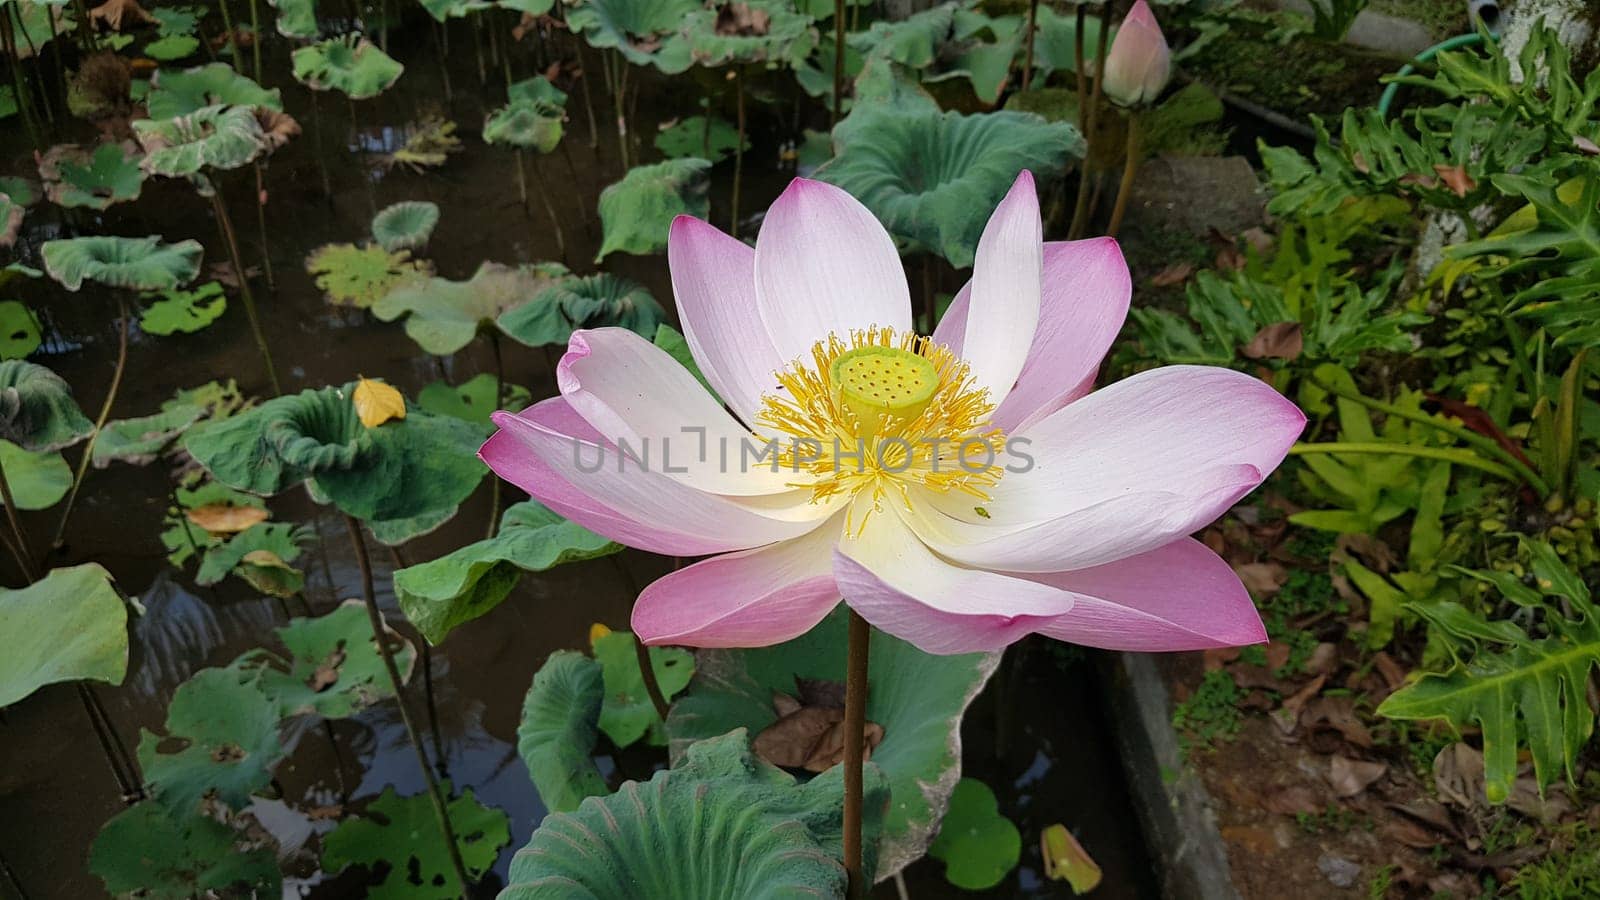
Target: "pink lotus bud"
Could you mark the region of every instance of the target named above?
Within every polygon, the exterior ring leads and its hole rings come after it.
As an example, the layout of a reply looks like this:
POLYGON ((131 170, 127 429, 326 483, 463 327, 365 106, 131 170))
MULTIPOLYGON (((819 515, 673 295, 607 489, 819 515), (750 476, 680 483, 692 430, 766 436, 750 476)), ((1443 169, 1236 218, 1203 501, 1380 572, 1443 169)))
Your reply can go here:
POLYGON ((1104 94, 1120 105, 1133 106, 1153 101, 1165 87, 1170 77, 1170 50, 1157 22, 1145 0, 1137 0, 1120 26, 1107 56, 1103 78, 1104 94))

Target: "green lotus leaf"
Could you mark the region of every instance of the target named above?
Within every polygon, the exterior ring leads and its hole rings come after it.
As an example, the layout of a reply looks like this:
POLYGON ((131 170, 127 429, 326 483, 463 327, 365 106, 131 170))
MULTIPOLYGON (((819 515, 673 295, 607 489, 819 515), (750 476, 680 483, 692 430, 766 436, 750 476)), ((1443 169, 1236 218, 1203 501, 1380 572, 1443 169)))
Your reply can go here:
MULTIPOLYGON (((640 673, 634 634, 624 631, 610 631, 592 640, 592 652, 604 671, 605 701, 598 725, 617 747, 628 747, 649 733, 651 745, 666 744, 666 733, 647 691, 640 673)), ((680 648, 652 647, 649 651, 652 668, 663 697, 669 701, 687 686, 694 673, 694 654, 680 648)))
POLYGON ((176 506, 169 506, 163 521, 162 543, 168 552, 167 559, 175 567, 181 567, 191 558, 223 543, 222 537, 212 535, 189 521, 185 511, 209 504, 224 503, 236 506, 252 506, 265 509, 265 502, 257 496, 235 490, 215 481, 205 481, 191 489, 180 486, 176 488, 176 506))
POLYGON ((997 801, 992 790, 980 780, 962 777, 951 794, 948 810, 941 824, 939 833, 929 849, 929 855, 946 863, 946 879, 957 887, 973 891, 987 890, 998 885, 1020 860, 1021 838, 1016 825, 999 813, 997 801))
POLYGON ((278 736, 279 719, 275 705, 259 690, 253 673, 230 667, 204 669, 178 687, 168 708, 165 738, 143 729, 137 752, 139 764, 155 799, 181 816, 201 811, 202 801, 212 801, 237 811, 248 805, 252 794, 270 784, 273 768, 286 752, 278 736), (182 745, 173 752, 162 752, 163 746, 182 745))
POLYGON ((362 35, 344 35, 295 50, 292 57, 294 77, 314 90, 337 90, 356 100, 371 98, 385 91, 397 81, 404 69, 403 65, 389 56, 362 35))
MULTIPOLYGON (((363 602, 350 599, 331 612, 315 618, 295 618, 275 632, 290 654, 287 662, 266 651, 257 651, 241 659, 246 667, 258 667, 260 690, 277 705, 279 716, 286 718, 302 715, 315 715, 330 719, 345 719, 368 707, 394 696, 381 655, 373 639, 369 619, 363 602)), ((396 663, 402 673, 409 673, 417 655, 409 642, 392 630, 388 631, 396 663)))
POLYGON ((8 440, 30 451, 54 451, 70 446, 87 437, 93 430, 93 425, 83 414, 71 395, 68 383, 46 367, 20 360, 0 361, 0 439, 8 440))
POLYGON ((196 37, 185 35, 169 35, 148 43, 144 48, 144 55, 159 61, 168 62, 187 58, 195 54, 200 49, 200 42, 196 37))
MULTIPOLYGON (((1076 67, 1076 16, 1063 15, 1047 5, 1040 4, 1037 16, 1038 33, 1035 44, 1035 67, 1039 70, 1034 79, 1034 84, 1040 84, 1054 72, 1074 72, 1076 67)), ((1100 19, 1096 16, 1087 16, 1085 22, 1083 45, 1086 63, 1091 67, 1099 45, 1100 19)))
POLYGON ((196 583, 202 586, 217 584, 241 567, 250 554, 265 551, 284 563, 292 563, 300 556, 303 544, 310 543, 315 533, 306 527, 289 522, 260 522, 225 540, 211 544, 204 552, 196 577, 196 583))
POLYGON ((154 801, 144 801, 125 809, 105 824, 92 845, 88 869, 103 880, 108 893, 118 897, 136 895, 147 900, 186 900, 201 896, 278 896, 281 892, 281 877, 274 851, 258 846, 259 840, 200 813, 178 814, 154 801))
POLYGON ((135 465, 144 465, 152 462, 186 430, 205 416, 207 411, 204 406, 192 403, 173 403, 169 401, 161 412, 148 416, 108 422, 97 439, 93 451, 93 463, 98 468, 106 468, 113 462, 121 461, 135 465))
POLYGON ((686 71, 692 62, 685 42, 675 39, 685 20, 701 8, 700 0, 582 0, 566 7, 567 26, 593 47, 615 49, 634 65, 653 65, 669 75, 686 71))
POLYGON ((935 61, 939 49, 951 35, 956 3, 945 3, 911 15, 899 21, 875 21, 867 31, 854 33, 847 36, 849 46, 869 56, 879 56, 914 69, 926 68, 935 61))
MULTIPOLYGON (((353 864, 373 869, 387 863, 387 874, 382 882, 364 888, 362 895, 370 900, 447 900, 460 896, 448 851, 442 846, 436 815, 427 792, 402 799, 391 786, 367 806, 365 816, 345 819, 323 839, 322 869, 334 874, 353 864)), ((502 847, 510 842, 509 819, 503 810, 482 805, 470 788, 449 801, 446 812, 455 834, 458 851, 469 878, 476 879, 490 870, 502 847)), ((446 780, 439 785, 448 796, 452 786, 446 780)))
POLYGON ((549 14, 555 5, 556 0, 500 0, 496 5, 502 8, 516 11, 536 18, 549 14))
POLYGON ((306 267, 331 304, 369 308, 399 285, 425 277, 429 273, 425 263, 411 259, 408 251, 400 250, 389 251, 377 244, 329 244, 319 248, 307 257, 306 267))
POLYGON ((437 644, 458 626, 485 614, 504 600, 524 572, 541 572, 566 563, 602 557, 622 548, 530 500, 510 506, 504 513, 497 536, 470 544, 442 557, 395 571, 393 581, 397 602, 407 618, 430 643, 437 644))
MULTIPOLYGON (((648 783, 626 782, 615 795, 585 799, 574 812, 549 814, 512 861, 508 886, 501 894, 502 900, 570 900, 575 897, 606 898, 637 897, 666 898, 735 897, 750 900, 802 897, 843 897, 847 881, 841 864, 842 766, 801 785, 787 774, 752 757, 743 728, 690 746, 680 767, 656 773, 648 783)), ((863 838, 869 867, 886 795, 882 774, 870 764, 865 771, 863 838)))
POLYGON ((688 42, 692 59, 697 64, 707 66, 734 64, 760 64, 798 66, 805 62, 817 48, 819 38, 811 16, 797 11, 790 0, 736 0, 699 9, 685 18, 681 31, 688 42))
POLYGON ((375 462, 363 468, 318 473, 310 487, 329 498, 343 512, 365 521, 412 520, 410 527, 418 533, 438 526, 472 493, 489 469, 475 456, 484 438, 480 427, 450 417, 436 416, 419 409, 409 409, 406 418, 372 430, 377 451, 375 462))
POLYGON ((146 155, 141 165, 147 172, 170 177, 183 177, 195 175, 205 168, 228 170, 246 165, 270 151, 271 145, 251 106, 206 106, 192 113, 159 120, 136 120, 132 127, 146 155))
POLYGON ((611 793, 591 755, 598 737, 598 722, 605 694, 601 665, 579 652, 559 649, 550 655, 540 667, 525 698, 518 730, 518 751, 526 765, 543 805, 551 813, 572 812, 586 798, 611 793))
POLYGON ((200 14, 196 7, 176 6, 150 10, 158 26, 158 32, 161 36, 182 35, 193 35, 198 29, 200 14))
POLYGON ((175 288, 187 283, 198 274, 203 248, 197 241, 187 240, 173 244, 163 244, 159 235, 138 238, 91 236, 44 242, 42 251, 46 272, 69 291, 78 291, 85 279, 111 287, 140 291, 157 291, 175 288))
POLYGON ((1085 143, 1072 124, 1047 122, 1032 114, 1004 111, 970 116, 923 107, 859 102, 853 112, 834 129, 835 158, 820 169, 816 176, 848 191, 869 207, 895 237, 916 247, 939 253, 957 267, 971 266, 978 239, 989 216, 1024 168, 1044 179, 1061 170, 1069 158, 1082 156, 1085 143))
MULTIPOLYGON (((697 157, 709 160, 714 163, 732 156, 738 145, 738 135, 734 126, 719 118, 709 118, 702 115, 685 118, 662 130, 656 137, 654 142, 657 149, 670 159, 697 157)), ((749 150, 749 142, 746 138, 745 149, 749 150)))
POLYGON ((141 330, 158 335, 168 335, 179 332, 190 333, 199 331, 210 325, 226 311, 227 303, 221 284, 213 280, 192 290, 172 289, 151 294, 162 298, 140 313, 141 330))
POLYGON ((524 100, 514 100, 505 106, 489 112, 481 135, 487 144, 505 144, 522 149, 530 149, 541 154, 552 152, 558 145, 563 135, 564 114, 562 110, 541 103, 524 100))
POLYGON ((184 440, 185 450, 220 482, 237 489, 264 496, 275 494, 294 486, 312 474, 341 467, 348 468, 366 465, 376 453, 371 432, 362 426, 345 389, 327 388, 279 397, 221 421, 209 422, 190 430, 184 440))
POLYGON ((104 210, 113 204, 138 199, 146 175, 140 167, 140 159, 131 144, 104 143, 91 152, 75 145, 62 145, 52 149, 41 162, 40 168, 47 195, 52 202, 67 208, 86 208, 104 210))
POLYGON ((39 201, 41 194, 39 186, 24 176, 0 176, 0 193, 8 194, 10 201, 23 207, 30 207, 39 201))
POLYGON ((636 254, 652 254, 664 250, 671 221, 678 215, 687 215, 703 219, 709 215, 709 161, 697 158, 684 158, 629 169, 622 181, 604 188, 599 199, 599 209, 604 235, 602 246, 595 259, 597 264, 610 253, 619 251, 636 254))
POLYGON ((439 209, 436 204, 426 201, 405 201, 389 205, 375 215, 370 226, 374 238, 385 251, 416 250, 425 246, 439 219, 439 209))
POLYGON ((19 510, 40 510, 52 507, 65 496, 72 482, 72 471, 58 451, 27 451, 9 441, 0 440, 0 462, 19 510))
POLYGON ((316 0, 268 0, 269 4, 277 11, 276 28, 280 35, 293 39, 314 40, 320 35, 316 14, 316 0))
POLYGON ((19 359, 25 358, 42 344, 42 327, 37 317, 23 303, 13 300, 0 301, 0 360, 19 359))
POLYGON ((455 417, 487 428, 491 426, 491 414, 498 409, 523 409, 532 402, 531 392, 526 388, 513 384, 499 385, 493 373, 481 373, 459 386, 451 386, 442 381, 435 381, 424 387, 418 394, 417 406, 436 414, 455 417))
POLYGON ((457 352, 469 344, 481 328, 492 326, 497 318, 507 311, 531 302, 558 277, 566 274, 565 268, 558 265, 527 265, 512 267, 485 261, 468 281, 455 281, 437 277, 401 285, 371 306, 372 313, 382 321, 393 321, 405 315, 406 334, 427 353, 442 356, 457 352))
POLYGON ((505 334, 528 346, 566 345, 574 329, 612 326, 627 328, 647 338, 653 338, 667 314, 642 285, 609 273, 595 275, 565 278, 540 293, 532 302, 508 311, 497 320, 497 325, 505 334))
POLYGON ((160 70, 152 77, 147 103, 149 117, 157 121, 193 114, 206 107, 219 105, 253 107, 283 111, 281 92, 277 89, 264 89, 249 77, 239 73, 226 63, 212 63, 180 71, 160 70))
POLYGON ((421 0, 421 4, 428 13, 437 21, 442 23, 451 18, 464 18, 475 12, 491 8, 493 4, 484 0, 421 0))
POLYGON ((0 191, 0 249, 12 247, 18 237, 25 214, 25 208, 23 204, 13 199, 10 195, 0 191))
MULTIPOLYGON (((961 759, 960 728, 962 715, 998 663, 998 655, 929 656, 907 643, 874 630, 870 649, 875 674, 867 706, 867 719, 884 727, 884 739, 873 751, 872 760, 888 778, 891 795, 876 878, 885 878, 922 856, 933 837, 959 775, 961 759)), ((747 650, 701 650, 696 655, 696 675, 687 692, 674 703, 666 725, 675 757, 694 742, 741 726, 757 734, 778 719, 772 699, 775 692, 793 694, 798 679, 839 682, 845 678, 846 610, 839 608, 803 637, 771 647, 747 650)))
POLYGON ((98 564, 88 563, 72 567, 53 569, 41 580, 23 589, 0 589, 0 709, 14 703, 47 684, 84 679, 120 685, 125 677, 128 658, 127 616, 123 599, 113 585, 109 573, 98 564))

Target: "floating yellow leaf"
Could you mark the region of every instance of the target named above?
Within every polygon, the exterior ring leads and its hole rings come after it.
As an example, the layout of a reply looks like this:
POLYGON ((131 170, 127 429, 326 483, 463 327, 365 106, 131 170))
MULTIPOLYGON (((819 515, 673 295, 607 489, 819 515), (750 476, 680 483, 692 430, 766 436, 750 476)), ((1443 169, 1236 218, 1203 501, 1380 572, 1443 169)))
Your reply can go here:
POLYGON ((590 629, 589 638, 591 646, 601 639, 612 633, 612 629, 602 623, 593 623, 590 629))
POLYGON ((235 505, 227 503, 211 503, 186 510, 186 516, 190 522, 213 534, 230 534, 244 531, 256 524, 267 520, 269 515, 266 510, 258 507, 235 505))
POLYGON ((360 421, 368 428, 375 428, 392 419, 404 419, 406 415, 405 401, 401 393, 396 389, 382 382, 360 378, 352 396, 352 401, 360 421))
POLYGON ((1067 880, 1074 894, 1081 895, 1093 890, 1101 881, 1102 873, 1100 868, 1066 827, 1060 824, 1052 824, 1041 832, 1041 849, 1047 877, 1053 880, 1067 880))

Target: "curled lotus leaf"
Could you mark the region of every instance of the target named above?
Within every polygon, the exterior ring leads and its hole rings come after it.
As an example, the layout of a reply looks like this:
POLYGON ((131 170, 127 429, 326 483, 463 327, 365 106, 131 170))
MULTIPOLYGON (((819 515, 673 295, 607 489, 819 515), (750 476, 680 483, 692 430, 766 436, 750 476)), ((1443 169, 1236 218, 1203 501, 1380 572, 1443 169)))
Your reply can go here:
POLYGON ((58 451, 27 451, 8 441, 0 440, 0 464, 4 469, 16 507, 21 510, 39 510, 51 508, 65 496, 72 482, 72 471, 58 451))
POLYGON ((578 651, 562 650, 552 653, 536 673, 525 699, 518 729, 518 751, 528 769, 541 801, 549 812, 558 813, 574 811, 585 798, 609 794, 609 787, 591 755, 598 737, 598 722, 606 692, 601 665, 578 651))
POLYGON ((345 35, 297 49, 292 56, 294 77, 314 90, 337 90, 356 100, 372 98, 385 91, 396 82, 404 70, 404 66, 361 35, 345 35))
POLYGON ((567 274, 565 268, 556 264, 509 266, 485 261, 468 281, 455 281, 436 277, 399 286, 372 306, 372 313, 383 321, 393 321, 404 316, 406 333, 426 352, 435 355, 448 355, 466 347, 483 327, 491 327, 503 313, 532 302, 559 278, 567 274))
POLYGON ((869 29, 852 34, 847 39, 850 47, 868 56, 878 56, 913 69, 926 68, 934 62, 940 48, 951 35, 957 3, 945 3, 911 15, 898 21, 879 21, 872 24, 869 29))
POLYGON ((19 234, 25 213, 25 207, 14 199, 8 194, 0 191, 0 249, 8 248, 13 246, 19 234))
POLYGON ((1085 146, 1081 135, 1068 122, 1051 123, 1033 114, 1005 111, 977 115, 943 112, 928 104, 860 103, 833 131, 836 157, 817 171, 817 177, 843 188, 862 201, 896 238, 916 248, 936 251, 958 267, 970 266, 987 218, 1024 168, 1041 177, 1060 171, 1069 159, 1081 157, 1085 146))
POLYGON ((136 120, 132 127, 146 154, 141 166, 149 172, 170 177, 192 176, 207 168, 229 170, 246 165, 268 152, 270 143, 252 107, 214 105, 201 108, 191 113, 160 120, 136 120))
POLYGON ((701 7, 699 0, 584 0, 568 7, 566 14, 568 26, 592 47, 615 49, 634 65, 652 65, 669 75, 686 71, 692 63, 687 43, 677 36, 684 21, 701 7))
POLYGON ((280 397, 223 420, 198 426, 186 435, 185 446, 189 453, 219 481, 227 485, 259 495, 275 495, 315 473, 359 466, 375 453, 371 433, 360 423, 347 390, 326 388, 280 397))
POLYGON ((599 197, 599 210, 603 231, 603 243, 595 258, 597 264, 612 252, 651 254, 665 249, 671 222, 679 214, 704 219, 709 215, 709 161, 696 158, 682 158, 630 169, 622 180, 605 188, 599 197))
POLYGON ((0 589, 0 709, 21 700, 46 684, 85 679, 121 685, 126 673, 128 657, 127 615, 125 606, 107 571, 98 564, 90 563, 52 570, 41 580, 23 589, 0 589))
POLYGON ((628 279, 607 272, 589 276, 570 276, 543 290, 529 303, 510 310, 499 317, 496 324, 508 336, 528 346, 565 345, 575 329, 623 326, 653 341, 660 325, 666 321, 666 313, 645 287, 628 279))
POLYGON ((277 88, 266 89, 225 63, 212 63, 183 70, 158 70, 152 78, 146 103, 150 119, 161 120, 193 114, 206 107, 220 105, 253 107, 282 111, 281 93, 277 88))
POLYGON ((684 20, 682 32, 688 41, 691 55, 696 64, 710 66, 733 64, 760 64, 798 66, 806 62, 818 46, 819 37, 811 16, 796 10, 789 0, 735 0, 701 8, 684 20))
POLYGON ((70 291, 78 291, 86 280, 112 287, 141 291, 161 291, 178 287, 189 282, 197 275, 203 252, 202 246, 193 239, 165 245, 159 236, 132 238, 108 236, 92 236, 48 241, 41 250, 46 270, 51 277, 70 291))
POLYGON ((541 153, 551 153, 559 144, 564 132, 564 114, 559 110, 551 110, 543 105, 522 101, 514 101, 491 112, 486 118, 482 133, 484 141, 491 144, 504 144, 541 153))
POLYGON ((280 35, 293 39, 314 40, 319 36, 319 28, 316 15, 316 0, 268 0, 269 5, 277 11, 276 28, 280 35))
POLYGON ((378 244, 330 244, 319 248, 306 258, 306 267, 329 302, 335 305, 367 308, 383 298, 399 285, 426 277, 430 273, 426 263, 412 259, 406 250, 388 250, 378 244))
POLYGON ((439 206, 429 201, 404 201, 390 205, 376 214, 371 223, 372 236, 384 250, 391 252, 402 250, 416 250, 425 246, 439 220, 439 206))
POLYGON ((77 443, 93 431, 93 425, 83 414, 71 394, 71 388, 65 380, 46 367, 20 360, 0 361, 0 437, 31 451, 55 451, 77 443))
MULTIPOLYGON (((737 730, 696 743, 674 769, 656 773, 648 782, 625 782, 615 795, 585 798, 575 811, 548 815, 513 859, 503 900, 566 900, 573 897, 732 897, 760 900, 795 897, 843 897, 847 881, 842 864, 842 766, 799 785, 792 776, 753 757, 745 730, 737 730)), ((881 773, 870 763, 865 772, 863 830, 865 862, 869 869, 887 795, 881 773)))
POLYGON ((145 177, 137 147, 130 142, 102 144, 92 150, 79 145, 65 144, 52 147, 39 158, 39 170, 48 198, 55 204, 68 208, 86 208, 103 210, 114 204, 138 199, 145 177))

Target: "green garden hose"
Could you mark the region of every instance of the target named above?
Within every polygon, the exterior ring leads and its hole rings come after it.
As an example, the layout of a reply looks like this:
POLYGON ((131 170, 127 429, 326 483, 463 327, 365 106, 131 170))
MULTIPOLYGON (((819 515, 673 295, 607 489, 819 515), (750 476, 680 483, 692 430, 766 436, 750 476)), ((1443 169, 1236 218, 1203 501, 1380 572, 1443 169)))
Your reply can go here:
MULTIPOLYGON (((1425 63, 1431 60, 1440 52, 1476 45, 1484 42, 1484 35, 1476 32, 1453 37, 1428 48, 1417 55, 1413 61, 1404 65, 1397 73, 1395 77, 1403 77, 1412 73, 1416 63, 1425 63)), ((1401 85, 1397 81, 1388 84, 1381 96, 1377 108, 1380 116, 1386 119, 1401 85)))

